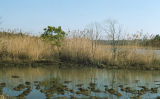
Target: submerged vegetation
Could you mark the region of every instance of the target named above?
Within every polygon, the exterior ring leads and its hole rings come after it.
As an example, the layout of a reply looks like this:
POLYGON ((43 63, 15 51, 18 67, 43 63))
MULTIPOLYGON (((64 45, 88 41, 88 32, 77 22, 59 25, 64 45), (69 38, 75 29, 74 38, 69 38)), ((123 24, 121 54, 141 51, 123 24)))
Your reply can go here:
POLYGON ((39 67, 35 68, 29 67, 19 68, 11 67, 7 68, 5 67, 0 70, 0 96, 4 96, 7 97, 2 99, 32 99, 33 96, 34 98, 35 99, 39 99, 40 96, 43 99, 54 99, 52 98, 64 99, 68 98, 75 99, 110 99, 145 99, 149 98, 154 97, 153 99, 158 99, 160 92, 160 85, 159 76, 160 72, 158 71, 146 71, 140 70, 142 71, 136 70, 112 70, 92 68, 76 69, 78 68, 72 69, 61 69, 54 67, 50 67, 47 66, 43 67, 39 67))
POLYGON ((34 91, 40 91, 40 94, 44 94, 47 99, 49 99, 55 97, 64 99, 66 96, 72 99, 77 99, 79 96, 84 97, 87 99, 102 99, 102 96, 97 95, 99 94, 103 94, 103 98, 108 99, 108 97, 113 96, 117 99, 117 98, 124 97, 127 95, 124 95, 129 93, 133 95, 131 96, 127 96, 130 97, 132 99, 141 99, 142 95, 153 94, 158 94, 158 87, 149 88, 145 86, 136 86, 136 89, 131 87, 129 87, 126 85, 119 85, 114 88, 112 86, 105 84, 107 85, 101 85, 104 86, 100 89, 97 85, 97 83, 91 82, 87 85, 86 85, 87 87, 83 86, 86 84, 75 84, 77 85, 73 86, 72 81, 67 81, 61 82, 54 78, 50 78, 50 80, 38 81, 28 82, 30 81, 25 81, 25 83, 18 84, 18 85, 12 88, 12 92, 22 92, 16 96, 13 96, 3 95, 3 90, 6 86, 7 88, 6 83, 0 83, 1 88, 0 91, 0 96, 2 96, 2 95, 7 98, 3 98, 6 99, 11 98, 15 99, 16 98, 25 99, 25 97, 30 96, 28 95, 34 91), (73 87, 68 86, 70 85, 71 83, 73 87), (95 94, 95 96, 92 95, 95 94), (35 90, 34 88, 35 86, 35 90))
POLYGON ((121 68, 144 69, 160 69, 160 53, 153 51, 153 47, 158 48, 160 43, 160 39, 159 35, 154 36, 151 38, 147 37, 140 32, 138 34, 128 35, 122 35, 122 29, 113 21, 109 21, 108 28, 100 29, 98 24, 92 24, 92 28, 86 29, 83 31, 77 31, 65 33, 59 26, 58 28, 50 26, 44 29, 44 33, 40 37, 36 36, 27 35, 20 32, 0 32, 0 59, 1 63, 10 62, 18 62, 22 63, 27 62, 35 62, 39 61, 41 62, 50 61, 55 62, 57 59, 64 62, 70 62, 80 64, 86 64, 91 66, 95 66, 101 68, 121 68), (101 32, 107 33, 108 40, 101 40, 101 32))

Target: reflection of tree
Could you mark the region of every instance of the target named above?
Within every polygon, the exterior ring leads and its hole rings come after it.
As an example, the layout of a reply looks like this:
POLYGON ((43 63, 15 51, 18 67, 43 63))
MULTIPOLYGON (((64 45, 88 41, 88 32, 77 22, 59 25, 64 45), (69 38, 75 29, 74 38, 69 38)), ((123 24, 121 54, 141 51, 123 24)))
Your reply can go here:
POLYGON ((143 71, 121 70, 106 70, 90 68, 82 69, 66 69, 61 70, 51 67, 45 68, 40 67, 36 68, 6 68, 0 69, 0 82, 6 82, 8 86, 9 85, 14 85, 15 87, 18 83, 19 79, 22 79, 22 83, 26 81, 35 81, 35 80, 39 81, 43 81, 44 85, 49 86, 49 81, 55 80, 52 78, 56 78, 60 80, 60 79, 64 81, 65 80, 69 80, 74 82, 78 82, 87 84, 91 82, 94 80, 97 83, 105 83, 101 81, 103 79, 106 81, 110 81, 107 83, 111 84, 115 81, 117 81, 117 83, 125 84, 127 83, 131 83, 136 80, 138 79, 142 81, 143 82, 149 82, 153 80, 160 80, 159 76, 160 72, 143 71), (20 77, 18 80, 11 78, 12 75, 19 75, 20 77), (92 77, 92 81, 91 80, 92 77), (47 80, 48 78, 48 82, 47 80))
POLYGON ((114 69, 112 73, 112 77, 111 84, 112 88, 114 88, 115 78, 115 73, 114 69))

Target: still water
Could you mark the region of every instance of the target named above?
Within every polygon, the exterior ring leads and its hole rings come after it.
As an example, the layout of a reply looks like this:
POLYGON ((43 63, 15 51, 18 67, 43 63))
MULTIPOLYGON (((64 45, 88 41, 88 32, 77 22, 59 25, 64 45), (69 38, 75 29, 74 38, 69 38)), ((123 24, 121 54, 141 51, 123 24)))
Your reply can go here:
POLYGON ((60 69, 53 66, 42 66, 44 67, 40 67, 32 68, 34 67, 17 68, 5 67, 0 69, 0 97, 7 97, 10 99, 15 99, 19 98, 24 99, 47 99, 45 98, 52 99, 63 99, 70 98, 77 99, 75 98, 96 99, 102 99, 100 98, 109 99, 144 99, 154 99, 159 96, 160 96, 160 72, 158 71, 143 71, 121 70, 116 70, 98 69, 94 68, 72 69, 60 69))

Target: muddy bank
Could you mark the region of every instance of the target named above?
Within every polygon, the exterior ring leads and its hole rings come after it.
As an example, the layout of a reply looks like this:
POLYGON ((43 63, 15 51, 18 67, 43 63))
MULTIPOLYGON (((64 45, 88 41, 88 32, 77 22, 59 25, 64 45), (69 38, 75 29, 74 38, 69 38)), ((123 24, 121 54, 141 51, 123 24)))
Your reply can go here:
POLYGON ((46 60, 30 61, 0 61, 0 66, 3 67, 14 67, 12 66, 19 67, 26 67, 30 66, 33 67, 48 66, 52 66, 64 69, 67 68, 82 68, 89 67, 103 69, 122 69, 137 70, 160 70, 160 66, 156 65, 150 66, 151 65, 135 64, 129 66, 128 64, 128 66, 120 65, 104 64, 97 64, 87 63, 77 62, 79 63, 72 61, 66 61, 58 59, 53 59, 55 60, 46 60))

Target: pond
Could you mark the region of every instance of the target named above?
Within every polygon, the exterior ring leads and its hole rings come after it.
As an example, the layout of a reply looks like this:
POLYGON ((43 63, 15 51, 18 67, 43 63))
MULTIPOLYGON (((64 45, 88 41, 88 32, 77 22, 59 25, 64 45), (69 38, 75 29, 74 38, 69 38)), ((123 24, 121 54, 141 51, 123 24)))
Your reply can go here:
POLYGON ((116 70, 98 69, 94 68, 90 68, 74 69, 76 68, 68 69, 60 69, 56 67, 52 66, 45 66, 41 67, 18 67, 4 67, 0 69, 0 97, 9 97, 9 99, 14 99, 18 98, 27 99, 56 99, 54 98, 63 99, 70 98, 74 99, 78 98, 93 99, 100 99, 102 98, 109 99, 154 99, 159 96, 160 96, 160 72, 158 71, 148 71, 116 70))

